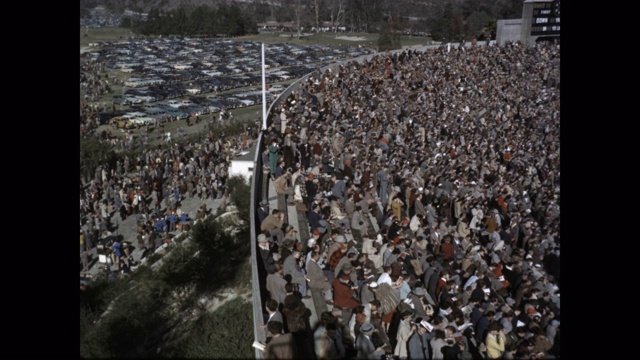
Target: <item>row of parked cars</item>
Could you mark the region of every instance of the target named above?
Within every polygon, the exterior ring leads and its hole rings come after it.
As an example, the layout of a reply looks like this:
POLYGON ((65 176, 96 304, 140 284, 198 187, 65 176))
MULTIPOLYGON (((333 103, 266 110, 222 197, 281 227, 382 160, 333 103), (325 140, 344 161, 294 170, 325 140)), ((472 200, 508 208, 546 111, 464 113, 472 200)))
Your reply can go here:
MULTIPOLYGON (((100 117, 102 122, 123 129, 133 129, 149 125, 161 124, 168 121, 184 120, 191 116, 200 116, 225 110, 255 105, 262 102, 262 92, 260 88, 252 87, 222 94, 191 96, 181 99, 173 99, 161 101, 154 101, 150 99, 131 102, 129 108, 119 111, 103 113, 100 117)), ((271 101, 283 91, 288 84, 277 84, 270 87, 266 97, 267 101, 271 101)), ((128 92, 121 98, 132 98, 128 92)))
MULTIPOLYGON (((177 39, 129 40, 95 45, 96 51, 80 54, 102 64, 113 71, 131 74, 125 82, 125 92, 121 95, 113 96, 113 103, 129 108, 119 111, 100 114, 101 123, 108 123, 120 128, 130 129, 146 125, 184 119, 190 116, 203 115, 222 110, 255 105, 262 103, 261 82, 261 44, 243 41, 191 39, 177 39)), ((265 52, 266 82, 270 84, 267 102, 279 95, 287 85, 276 84, 298 78, 327 64, 343 58, 350 58, 368 53, 367 49, 336 49, 321 45, 303 46, 285 43, 268 45, 265 52)))

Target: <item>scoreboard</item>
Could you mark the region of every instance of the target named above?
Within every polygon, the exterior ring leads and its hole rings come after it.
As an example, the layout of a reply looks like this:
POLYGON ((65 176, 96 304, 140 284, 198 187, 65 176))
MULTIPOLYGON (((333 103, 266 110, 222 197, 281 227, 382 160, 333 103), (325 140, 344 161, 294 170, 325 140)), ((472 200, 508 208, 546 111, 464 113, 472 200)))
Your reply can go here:
POLYGON ((555 0, 551 1, 545 1, 535 2, 532 4, 530 36, 535 36, 560 35, 560 0, 555 0))

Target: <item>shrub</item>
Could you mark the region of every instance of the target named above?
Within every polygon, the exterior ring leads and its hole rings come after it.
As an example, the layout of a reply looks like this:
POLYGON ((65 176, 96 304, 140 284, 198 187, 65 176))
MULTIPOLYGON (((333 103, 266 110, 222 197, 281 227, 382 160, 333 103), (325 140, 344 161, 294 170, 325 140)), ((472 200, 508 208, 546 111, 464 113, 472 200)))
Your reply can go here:
POLYGON ((165 349, 163 356, 170 357, 193 358, 224 358, 247 359, 254 358, 254 351, 251 345, 254 337, 253 329, 252 303, 241 298, 237 298, 228 302, 212 313, 206 313, 199 318, 193 326, 193 330, 190 335, 184 337, 169 348, 165 349))

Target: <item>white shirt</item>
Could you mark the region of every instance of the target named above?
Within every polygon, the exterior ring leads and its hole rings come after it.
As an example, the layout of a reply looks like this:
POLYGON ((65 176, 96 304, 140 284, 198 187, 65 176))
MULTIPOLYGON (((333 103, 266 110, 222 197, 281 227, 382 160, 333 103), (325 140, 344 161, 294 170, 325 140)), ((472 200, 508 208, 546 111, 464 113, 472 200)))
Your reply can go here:
POLYGON ((385 272, 383 272, 379 277, 377 281, 379 283, 377 284, 385 283, 389 284, 391 287, 392 283, 392 280, 389 274, 385 272))

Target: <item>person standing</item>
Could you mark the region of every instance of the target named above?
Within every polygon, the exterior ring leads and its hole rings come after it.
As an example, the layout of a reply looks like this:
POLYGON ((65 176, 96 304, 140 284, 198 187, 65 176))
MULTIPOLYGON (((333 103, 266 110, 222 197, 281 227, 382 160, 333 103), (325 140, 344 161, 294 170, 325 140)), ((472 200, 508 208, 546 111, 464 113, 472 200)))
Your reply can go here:
POLYGON ((341 178, 339 178, 334 174, 332 177, 333 184, 332 191, 332 195, 337 198, 340 202, 340 206, 345 204, 345 196, 346 186, 344 181, 341 176, 341 178))
POLYGON ((275 263, 274 254, 271 250, 267 238, 265 234, 259 234, 257 239, 260 253, 265 269, 268 274, 273 274, 275 271, 275 263))
POLYGON ((430 360, 429 351, 429 341, 434 337, 433 333, 428 332, 425 321, 421 321, 418 325, 416 329, 410 337, 407 345, 408 349, 408 355, 410 359, 423 360, 430 360))
POLYGON ((374 328, 370 323, 365 322, 360 328, 360 333, 357 337, 355 342, 355 346, 357 354, 356 357, 359 359, 380 359, 385 353, 382 346, 376 348, 373 343, 371 339, 371 335, 373 334, 374 328))
POLYGON ((290 275, 291 277, 291 283, 296 285, 298 289, 304 298, 308 298, 307 293, 307 289, 306 278, 304 272, 304 270, 300 268, 298 264, 300 259, 301 252, 294 246, 291 254, 284 259, 283 266, 283 276, 290 275))
POLYGON ((385 165, 376 175, 376 179, 378 183, 378 196, 382 204, 383 208, 386 208, 388 201, 388 195, 387 191, 388 183, 388 175, 387 171, 389 167, 385 165))
POLYGON ((354 309, 360 304, 354 297, 354 291, 355 285, 351 283, 349 274, 344 274, 340 277, 334 279, 332 284, 334 299, 334 306, 342 309, 343 321, 344 324, 348 324, 350 318, 354 309))
POLYGON ((283 323, 278 321, 271 321, 267 323, 267 329, 270 334, 272 334, 272 338, 266 346, 263 352, 265 359, 293 359, 297 357, 297 352, 295 340, 293 334, 289 333, 282 333, 283 327, 283 323))
POLYGON ((319 264, 317 263, 320 257, 320 253, 318 251, 312 250, 311 254, 311 258, 307 261, 306 266, 307 273, 306 278, 308 282, 308 287, 313 290, 314 289, 322 291, 324 298, 326 302, 332 304, 333 302, 333 298, 332 287, 319 264))
POLYGON ((506 339, 505 335, 501 326, 498 322, 492 322, 488 328, 488 332, 485 339, 485 345, 487 350, 486 354, 488 359, 501 359, 505 351, 505 347, 506 339))
POLYGON ((402 359, 406 359, 408 355, 407 342, 416 329, 416 325, 411 323, 412 315, 410 311, 403 311, 401 314, 401 320, 398 327, 396 338, 396 345, 394 349, 394 355, 402 359))
POLYGON ((279 148, 278 143, 276 139, 273 139, 272 144, 268 147, 269 153, 269 162, 272 180, 275 180, 275 175, 277 166, 278 158, 278 154, 279 148))
POLYGON ((442 352, 442 348, 447 345, 445 338, 445 334, 444 330, 439 329, 435 329, 435 334, 434 338, 430 340, 430 344, 432 349, 432 360, 443 360, 444 356, 442 352))
POLYGON ((283 267, 281 263, 277 262, 274 265, 274 274, 268 274, 266 278, 266 288, 269 293, 270 298, 276 300, 281 304, 284 304, 284 300, 286 296, 286 291, 285 287, 287 282, 283 277, 283 267))
POLYGON ((360 245, 363 241, 363 236, 367 231, 367 224, 363 214, 362 207, 358 205, 355 209, 351 218, 351 229, 354 240, 360 245))

